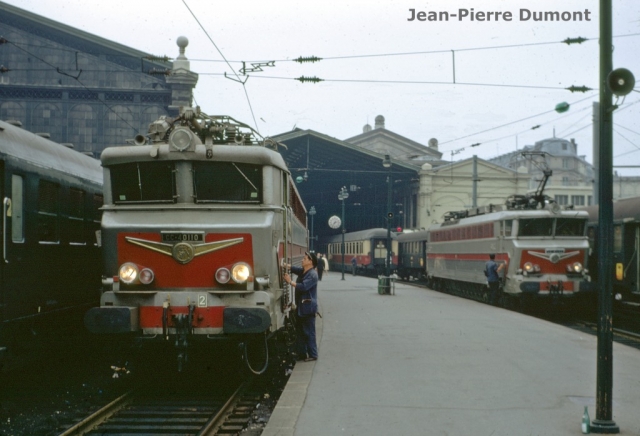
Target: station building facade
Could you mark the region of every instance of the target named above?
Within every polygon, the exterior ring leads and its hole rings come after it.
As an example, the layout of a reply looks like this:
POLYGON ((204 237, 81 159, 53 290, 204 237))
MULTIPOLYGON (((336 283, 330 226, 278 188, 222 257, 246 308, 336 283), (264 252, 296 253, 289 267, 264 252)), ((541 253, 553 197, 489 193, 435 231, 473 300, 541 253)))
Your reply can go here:
POLYGON ((174 70, 173 62, 157 59, 148 54, 107 40, 10 5, 0 2, 0 33, 3 37, 0 79, 0 119, 19 121, 25 129, 36 133, 49 134, 51 140, 73 146, 75 150, 96 156, 108 145, 123 143, 137 134, 147 132, 148 124, 162 115, 177 113, 172 107, 181 104, 190 104, 190 89, 198 79, 192 72, 186 82, 168 74, 174 70))

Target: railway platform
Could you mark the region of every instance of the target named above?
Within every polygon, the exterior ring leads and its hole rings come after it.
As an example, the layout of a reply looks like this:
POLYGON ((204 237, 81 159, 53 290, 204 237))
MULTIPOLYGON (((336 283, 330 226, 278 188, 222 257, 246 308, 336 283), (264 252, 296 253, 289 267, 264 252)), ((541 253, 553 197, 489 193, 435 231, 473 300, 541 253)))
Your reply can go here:
MULTIPOLYGON (((564 436, 580 434, 584 406, 588 407, 591 421, 595 416, 597 338, 593 336, 522 314, 425 289, 397 283, 395 296, 378 294, 376 279, 346 275, 342 282, 340 272, 328 272, 319 284, 318 295, 322 317, 317 320, 319 359, 314 362, 298 362, 261 436, 410 435, 564 436)), ((613 419, 623 435, 640 435, 640 350, 613 343, 613 419)))

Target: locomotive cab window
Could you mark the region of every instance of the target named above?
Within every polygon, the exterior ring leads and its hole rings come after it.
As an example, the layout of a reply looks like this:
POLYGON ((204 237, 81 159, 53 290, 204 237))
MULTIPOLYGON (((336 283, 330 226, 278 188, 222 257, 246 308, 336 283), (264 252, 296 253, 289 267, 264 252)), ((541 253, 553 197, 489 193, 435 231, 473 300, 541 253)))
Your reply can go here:
POLYGON ((116 204, 121 203, 158 202, 163 203, 175 201, 175 181, 173 167, 172 163, 160 162, 140 162, 115 165, 110 168, 112 191, 113 199, 116 204))
POLYGON ((586 220, 570 218, 557 218, 556 225, 555 236, 584 236, 586 224, 586 220))
POLYGON ((503 225, 503 230, 504 228, 503 235, 503 236, 507 237, 512 236, 513 220, 506 220, 502 223, 503 225))
POLYGON ((554 218, 530 218, 528 219, 520 219, 519 226, 519 236, 552 236, 554 218))
POLYGON ((258 204, 262 202, 262 166, 230 162, 193 162, 195 201, 199 203, 254 203, 258 204))
POLYGON ((529 219, 520 219, 518 235, 521 236, 561 236, 561 237, 572 236, 580 237, 585 235, 586 219, 566 218, 531 218, 529 219))

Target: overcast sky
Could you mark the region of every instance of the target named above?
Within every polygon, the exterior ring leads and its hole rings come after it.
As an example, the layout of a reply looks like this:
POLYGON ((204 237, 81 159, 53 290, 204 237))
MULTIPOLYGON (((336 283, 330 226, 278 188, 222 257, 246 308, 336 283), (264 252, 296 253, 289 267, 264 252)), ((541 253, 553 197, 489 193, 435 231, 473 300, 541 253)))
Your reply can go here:
MULTIPOLYGON (((176 57, 179 51, 174 41, 182 34, 190 40, 186 55, 191 61, 191 69, 200 75, 194 98, 205 113, 231 116, 255 127, 265 136, 286 132, 296 126, 343 139, 358 135, 366 123, 373 125, 376 115, 384 115, 387 129, 424 144, 437 137, 443 158, 456 160, 474 155, 487 159, 552 136, 576 139, 579 153, 592 162, 592 103, 598 100, 599 50, 599 2, 595 0, 401 0, 246 1, 176 0, 135 1, 129 0, 3 0, 18 7, 145 52, 176 57), (244 85, 224 77, 225 72, 232 77, 243 65, 238 61, 255 62, 275 61, 275 66, 250 74, 244 85), (541 11, 581 12, 583 20, 545 22, 520 19, 541 11), (426 12, 469 13, 463 18, 449 16, 448 21, 410 21, 412 10, 426 12), (511 12, 510 22, 501 14, 499 21, 471 21, 471 12, 511 12), (318 56, 323 61, 301 64, 291 61, 301 56, 318 56), (571 109, 562 115, 553 110, 561 101, 571 103, 571 109), (587 93, 570 92, 564 89, 573 85, 593 88, 587 93), (322 83, 300 83, 295 77, 321 77, 322 83), (579 37, 587 38, 586 43, 567 45, 561 41, 579 37), (224 62, 220 51, 232 66, 224 62)), ((640 79, 640 0, 613 0, 613 68, 627 67, 640 79)), ((640 165, 640 92, 631 92, 614 115, 614 165, 640 165)), ((640 169, 617 169, 621 175, 640 175, 640 169)))

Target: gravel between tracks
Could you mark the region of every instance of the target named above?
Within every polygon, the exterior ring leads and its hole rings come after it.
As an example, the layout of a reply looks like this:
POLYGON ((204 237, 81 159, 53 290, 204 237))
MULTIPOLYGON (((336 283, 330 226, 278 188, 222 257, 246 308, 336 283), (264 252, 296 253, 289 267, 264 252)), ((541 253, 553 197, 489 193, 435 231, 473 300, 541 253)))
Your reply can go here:
MULTIPOLYGON (((136 386, 136 367, 129 364, 130 375, 114 370, 110 366, 123 367, 123 362, 109 356, 89 338, 82 337, 46 353, 34 363, 27 367, 0 374, 0 436, 51 436, 56 435, 85 416, 136 386), (114 378, 116 371, 119 376, 114 378)), ((254 392, 261 397, 259 403, 253 412, 249 424, 240 434, 244 436, 256 436, 261 434, 285 386, 294 365, 292 359, 270 368, 270 374, 254 387, 254 392)), ((206 369, 215 372, 223 378, 233 374, 235 363, 222 368, 211 366, 206 369)), ((170 376, 176 376, 176 369, 172 367, 170 376)))

